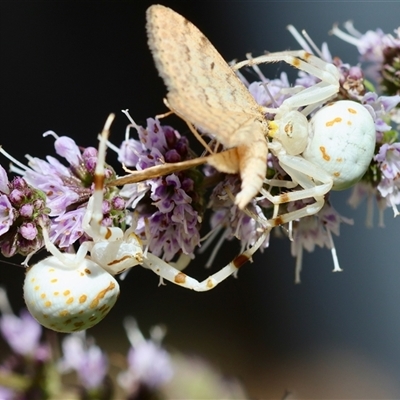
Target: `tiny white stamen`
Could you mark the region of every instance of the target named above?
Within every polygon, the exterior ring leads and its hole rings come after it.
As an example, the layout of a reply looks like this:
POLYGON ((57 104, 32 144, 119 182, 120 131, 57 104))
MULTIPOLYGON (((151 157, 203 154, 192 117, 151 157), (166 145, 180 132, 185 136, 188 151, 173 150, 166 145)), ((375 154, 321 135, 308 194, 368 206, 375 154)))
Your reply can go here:
POLYGON ((334 266, 333 272, 341 272, 342 270, 340 267, 339 262, 336 251, 332 236, 332 235, 329 229, 327 229, 326 232, 328 237, 329 243, 329 247, 331 247, 331 252, 333 260, 334 266))
POLYGON ((293 25, 288 25, 287 28, 294 38, 300 45, 303 49, 312 54, 313 53, 312 50, 306 41, 297 30, 293 25))
POLYGON ((206 263, 205 268, 210 268, 214 261, 216 256, 219 251, 219 250, 229 235, 227 229, 225 229, 222 234, 220 238, 214 248, 209 258, 206 263))
POLYGON ((41 135, 44 137, 51 136, 53 136, 56 140, 59 139, 59 137, 54 131, 50 130, 45 132, 41 135))
POLYGON ((338 28, 337 24, 335 24, 329 34, 334 35, 347 42, 356 46, 359 46, 360 44, 360 40, 357 38, 346 33, 342 31, 338 28))
MULTIPOLYGON (((121 110, 126 116, 127 117, 131 124, 132 125, 128 125, 126 135, 128 132, 128 128, 133 127, 139 132, 140 128, 133 119, 130 115, 128 109, 124 109, 126 110, 121 110)), ((126 140, 130 139, 129 138, 129 134, 127 138, 126 136, 126 140)))
POLYGON ((307 39, 311 46, 315 51, 318 56, 322 59, 324 59, 323 55, 321 51, 305 30, 302 30, 302 32, 303 36, 307 39))
POLYGON ((344 24, 345 29, 353 36, 357 38, 360 38, 364 35, 356 29, 355 29, 353 25, 353 21, 349 20, 350 21, 346 21, 344 24))
POLYGON ((0 310, 3 315, 9 314, 13 314, 13 312, 7 296, 6 290, 1 286, 0 287, 0 310))
MULTIPOLYGON (((253 64, 255 65, 252 65, 252 68, 257 74, 263 83, 270 81, 267 79, 261 71, 257 64, 253 64)), ((246 57, 248 60, 252 60, 252 54, 247 52, 246 57)))
POLYGON ((133 317, 126 317, 123 321, 123 325, 125 329, 128 339, 132 347, 134 348, 145 341, 145 339, 143 335, 140 330, 136 321, 133 317))
POLYGON ((20 162, 12 156, 7 152, 0 146, 0 153, 2 154, 12 162, 21 168, 22 170, 21 172, 17 169, 14 170, 12 165, 10 165, 10 170, 13 172, 19 173, 19 174, 24 175, 25 171, 29 169, 28 167, 20 162))
POLYGON ((303 248, 300 242, 296 244, 295 243, 296 249, 296 256, 295 275, 295 284, 300 284, 301 282, 300 273, 301 275, 302 266, 303 252, 303 248))
POLYGON ((367 210, 366 221, 365 223, 366 227, 371 228, 373 227, 373 216, 374 212, 373 199, 373 195, 372 197, 371 193, 368 193, 367 198, 367 210))
POLYGON ((150 336, 153 342, 160 344, 165 336, 167 331, 165 327, 163 326, 157 325, 153 327, 152 327, 150 331, 150 336))

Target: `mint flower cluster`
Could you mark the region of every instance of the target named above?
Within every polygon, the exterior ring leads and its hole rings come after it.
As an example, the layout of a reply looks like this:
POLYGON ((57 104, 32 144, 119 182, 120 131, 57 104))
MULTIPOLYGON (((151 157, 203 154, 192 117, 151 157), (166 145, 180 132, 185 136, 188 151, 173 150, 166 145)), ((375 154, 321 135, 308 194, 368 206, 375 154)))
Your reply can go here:
POLYGON ((0 164, 0 246, 1 252, 4 256, 9 257, 19 254, 26 256, 35 252, 43 246, 43 241, 41 237, 41 224, 47 226, 51 223, 48 215, 49 209, 46 203, 46 196, 44 192, 27 184, 23 178, 17 176, 9 182, 6 171, 0 164))
MULTIPOLYGON (((167 261, 172 260, 175 255, 182 252, 194 258, 194 251, 200 243, 200 223, 204 210, 204 200, 201 182, 204 178, 200 172, 188 170, 150 180, 139 185, 135 184, 128 184, 121 191, 121 195, 125 197, 127 202, 139 215, 137 227, 135 233, 148 241, 149 250, 157 256, 162 256, 167 261), (146 233, 146 222, 148 225, 149 237, 145 237, 146 233)), ((136 126, 138 134, 138 141, 128 137, 117 150, 119 161, 129 168, 140 170, 165 163, 174 163, 184 161, 190 158, 190 150, 188 138, 182 136, 170 126, 162 126, 160 121, 151 118, 147 119, 147 128, 136 126)))

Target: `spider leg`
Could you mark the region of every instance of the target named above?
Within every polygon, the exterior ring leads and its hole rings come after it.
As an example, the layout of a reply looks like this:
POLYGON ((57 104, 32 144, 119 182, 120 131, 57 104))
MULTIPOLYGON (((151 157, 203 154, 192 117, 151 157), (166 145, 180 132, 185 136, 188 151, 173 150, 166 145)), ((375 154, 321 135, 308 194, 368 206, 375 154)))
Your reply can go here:
POLYGON ((266 229, 262 234, 257 241, 252 247, 236 257, 227 265, 217 272, 201 282, 189 276, 157 257, 149 253, 148 254, 142 265, 146 268, 150 269, 162 278, 185 288, 200 292, 211 290, 220 283, 231 275, 237 272, 240 267, 252 258, 252 256, 260 247, 268 237, 270 229, 266 229))
POLYGON ((329 174, 317 167, 312 163, 301 156, 292 156, 285 154, 279 154, 279 162, 281 166, 288 174, 292 178, 292 182, 300 185, 303 189, 284 193, 274 196, 267 191, 262 189, 261 193, 272 203, 276 206, 277 205, 309 198, 314 198, 315 202, 295 211, 276 216, 278 212, 274 212, 274 217, 269 222, 274 226, 280 225, 298 219, 315 214, 324 206, 324 196, 332 189, 333 181, 329 174))
POLYGON ((107 141, 109 136, 110 127, 115 117, 115 114, 110 114, 105 123, 100 139, 96 166, 93 180, 94 184, 94 191, 88 203, 87 210, 83 218, 82 227, 85 232, 96 242, 104 240, 110 241, 121 240, 123 237, 123 233, 120 228, 112 227, 106 227, 101 225, 103 218, 102 206, 103 204, 103 196, 105 176, 105 166, 104 168, 107 145, 107 141))
POLYGON ((265 108, 263 112, 278 113, 284 110, 284 114, 288 110, 297 109, 304 106, 308 106, 306 110, 302 110, 304 115, 308 115, 318 106, 337 94, 339 90, 339 82, 340 76, 336 66, 323 60, 320 58, 304 50, 290 51, 271 53, 257 57, 248 59, 231 66, 235 71, 245 66, 252 66, 263 63, 270 63, 282 61, 321 80, 314 85, 304 89, 295 94, 284 101, 281 106, 275 109, 265 108))
POLYGON ((339 74, 337 68, 333 64, 329 63, 314 55, 304 50, 298 50, 296 51, 288 51, 271 53, 245 60, 236 64, 231 68, 237 70, 245 66, 250 66, 263 63, 270 63, 283 61, 292 66, 318 78, 323 81, 333 85, 338 85, 339 74))

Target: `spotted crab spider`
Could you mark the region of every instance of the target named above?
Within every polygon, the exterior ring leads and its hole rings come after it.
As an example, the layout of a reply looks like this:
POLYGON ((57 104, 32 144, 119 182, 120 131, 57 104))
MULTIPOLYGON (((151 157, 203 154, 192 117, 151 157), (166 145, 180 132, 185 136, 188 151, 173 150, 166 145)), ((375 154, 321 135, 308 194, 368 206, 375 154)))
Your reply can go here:
MULTIPOLYGON (((368 167, 374 154, 376 136, 375 125, 372 117, 365 107, 354 101, 343 100, 329 104, 317 111, 308 123, 308 141, 303 149, 296 146, 298 151, 292 151, 294 146, 286 144, 291 139, 285 137, 286 141, 274 136, 268 147, 277 158, 281 167, 291 177, 292 181, 265 180, 269 185, 285 187, 291 189, 298 185, 303 189, 288 192, 272 197, 266 189, 260 188, 261 195, 265 197, 276 206, 293 201, 314 198, 315 202, 295 211, 278 216, 270 221, 274 225, 278 225, 315 214, 323 207, 325 194, 332 190, 343 190, 352 186, 361 179, 368 167)), ((276 207, 275 216, 279 212, 276 207)))
POLYGON ((139 238, 134 234, 134 225, 124 232, 119 227, 106 227, 101 225, 103 217, 102 208, 105 174, 104 167, 107 142, 110 126, 114 117, 113 113, 107 120, 100 139, 97 163, 94 176, 94 192, 89 200, 82 224, 82 229, 92 239, 81 244, 76 254, 63 253, 50 241, 48 231, 43 225, 42 230, 46 249, 51 255, 27 269, 23 290, 26 304, 29 311, 43 326, 61 332, 70 332, 88 329, 103 319, 114 305, 119 295, 119 285, 113 275, 119 274, 137 265, 141 265, 159 275, 161 280, 165 279, 185 288, 201 292, 209 290, 237 271, 243 264, 249 260, 266 239, 269 232, 265 230, 253 246, 235 258, 219 271, 200 282, 145 250, 139 238))
POLYGON ((331 190, 341 190, 349 188, 361 179, 370 164, 375 149, 376 135, 374 120, 366 108, 359 103, 347 100, 332 102, 319 109, 308 122, 306 117, 318 107, 334 96, 339 90, 339 72, 335 66, 305 51, 294 51, 270 54, 249 59, 232 66, 236 70, 243 67, 267 62, 284 61, 320 79, 319 83, 300 91, 284 101, 277 109, 264 108, 266 112, 276 114, 273 123, 277 125, 268 133, 272 140, 267 146, 278 159, 280 165, 287 173, 293 181, 264 180, 270 185, 292 188, 298 185, 303 189, 274 196, 261 187, 260 193, 276 206, 273 214, 277 216, 279 204, 310 198, 314 198, 315 202, 301 209, 278 216, 270 221, 274 226, 317 213, 324 206, 324 195, 331 190), (297 111, 299 107, 304 107, 301 111, 297 111))

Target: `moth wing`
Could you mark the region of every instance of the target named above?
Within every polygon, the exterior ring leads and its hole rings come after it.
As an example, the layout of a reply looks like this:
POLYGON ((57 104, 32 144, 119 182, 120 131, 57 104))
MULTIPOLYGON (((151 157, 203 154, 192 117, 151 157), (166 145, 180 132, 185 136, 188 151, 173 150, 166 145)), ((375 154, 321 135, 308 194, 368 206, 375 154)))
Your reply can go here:
POLYGON ((159 5, 153 5, 147 11, 147 24, 148 42, 157 68, 169 91, 167 98, 171 108, 205 132, 212 135, 226 147, 232 147, 240 145, 253 139, 247 135, 236 135, 240 127, 256 119, 263 118, 260 107, 240 80, 207 38, 202 33, 199 29, 186 19, 169 8, 159 5))

